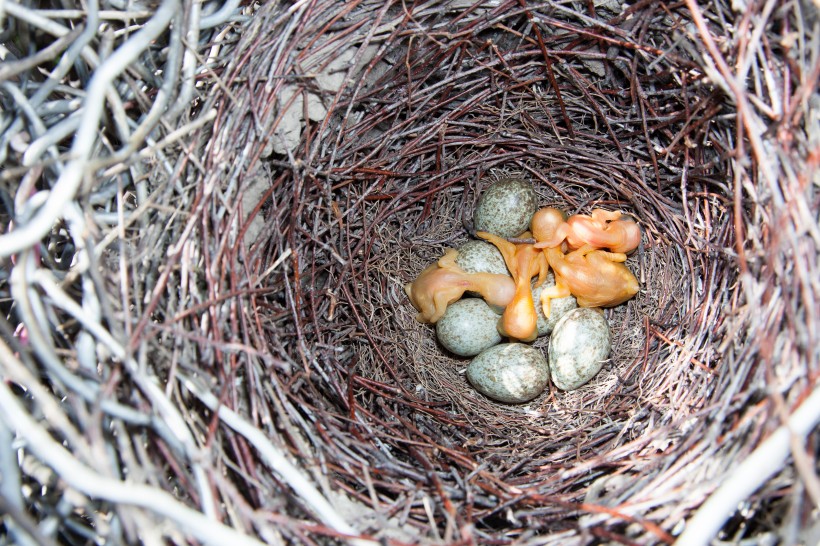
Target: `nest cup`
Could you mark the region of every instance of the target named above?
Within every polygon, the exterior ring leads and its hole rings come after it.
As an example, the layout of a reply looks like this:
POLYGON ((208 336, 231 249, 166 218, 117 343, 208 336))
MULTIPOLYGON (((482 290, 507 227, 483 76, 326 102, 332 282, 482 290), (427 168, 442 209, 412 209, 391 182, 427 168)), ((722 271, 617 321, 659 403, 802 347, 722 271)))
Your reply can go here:
MULTIPOLYGON (((130 256, 157 265, 139 295, 153 295, 151 322, 130 339, 136 359, 155 373, 206 457, 218 520, 266 541, 308 542, 350 533, 401 543, 565 544, 670 542, 687 530, 703 501, 812 396, 820 363, 817 200, 817 59, 810 54, 819 37, 810 2, 774 8, 753 2, 745 12, 733 3, 544 3, 507 2, 343 3, 320 0, 286 5, 263 3, 218 56, 217 82, 201 88, 191 114, 215 110, 214 120, 184 139, 173 178, 157 167, 150 184, 159 205, 154 227, 144 224, 130 256), (469 225, 478 197, 492 182, 509 175, 532 180, 540 204, 574 214, 601 208, 624 211, 642 226, 642 244, 626 263, 642 285, 635 299, 605 312, 614 336, 611 358, 593 381, 571 393, 552 388, 526 405, 497 404, 472 390, 463 373, 469 360, 449 355, 436 341, 433 328, 419 323, 402 287, 446 250, 470 241, 469 225), (236 424, 235 417, 264 434, 264 440, 236 424), (729 30, 741 27, 752 38, 740 40, 729 30)), ((755 491, 727 504, 715 523, 722 539, 801 539, 816 522, 811 510, 816 479, 782 458, 755 491)), ((183 504, 202 506, 184 453, 166 447, 144 456, 166 472, 183 504)), ((790 455, 799 461, 813 458, 818 448, 811 416, 790 455)), ((171 442, 155 429, 122 432, 162 447, 171 442)), ((158 403, 143 393, 133 399, 120 392, 111 395, 135 405, 158 403)), ((120 302, 123 288, 114 282, 107 288, 120 302)))
MULTIPOLYGON (((246 47, 255 54, 237 72, 249 80, 238 108, 226 108, 224 119, 259 116, 262 131, 243 123, 223 126, 222 135, 273 154, 248 163, 241 182, 263 173, 274 193, 262 201, 263 233, 251 247, 261 269, 292 252, 265 284, 288 296, 254 312, 271 329, 264 335, 272 350, 294 358, 287 371, 271 370, 270 380, 280 383, 294 412, 312 422, 303 433, 314 438, 305 460, 327 461, 327 480, 372 511, 421 537, 451 540, 474 533, 478 540, 527 540, 544 535, 582 541, 596 535, 651 542, 668 539, 703 496, 691 488, 729 471, 775 423, 763 377, 788 375, 791 366, 773 354, 765 357, 753 349, 760 340, 788 336, 788 322, 762 326, 779 313, 748 290, 778 283, 761 276, 771 241, 760 233, 773 197, 755 205, 756 190, 738 190, 738 177, 765 186, 752 149, 744 160, 734 158, 737 99, 719 89, 704 66, 702 42, 687 10, 597 3, 594 12, 564 6, 441 2, 410 8, 357 5, 352 11, 304 9, 294 32, 283 41, 285 26, 274 26, 276 13, 258 15, 258 34, 246 47), (641 247, 627 262, 642 284, 638 297, 606 313, 615 335, 611 360, 590 384, 570 394, 551 390, 524 407, 496 404, 471 390, 463 374, 467 361, 450 356, 436 343, 432 328, 418 323, 401 287, 448 248, 469 240, 463 221, 471 218, 478 196, 493 181, 508 174, 532 180, 541 203, 584 214, 594 207, 623 210, 639 221, 644 233, 641 247), (286 104, 291 92, 299 114, 298 142, 283 124, 295 111, 286 104), (326 114, 314 120, 313 108, 326 114)), ((764 492, 748 514, 776 513, 797 499, 769 500, 764 492)), ((795 402, 812 384, 803 376, 782 393, 795 402)), ((705 24, 716 37, 724 30, 713 21, 705 24)), ((771 531, 751 524, 750 534, 771 531)))

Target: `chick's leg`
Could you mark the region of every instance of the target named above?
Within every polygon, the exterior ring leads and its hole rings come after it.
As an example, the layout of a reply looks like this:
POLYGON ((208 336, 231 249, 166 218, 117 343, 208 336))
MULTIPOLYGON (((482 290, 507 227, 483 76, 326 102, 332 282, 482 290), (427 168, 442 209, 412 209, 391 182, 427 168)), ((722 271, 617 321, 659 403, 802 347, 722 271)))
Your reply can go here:
POLYGON ((565 255, 564 259, 571 263, 579 263, 579 259, 596 257, 605 259, 611 262, 624 262, 627 258, 626 254, 606 251, 598 249, 592 245, 584 245, 584 246, 565 255))
POLYGON ((478 231, 475 235, 495 245, 501 253, 509 270, 513 277, 517 277, 517 264, 515 259, 516 249, 515 245, 504 239, 488 232, 478 231))
POLYGON ((535 259, 535 261, 538 273, 538 277, 535 286, 541 286, 546 280, 550 268, 545 253, 539 252, 535 259))
POLYGON ((436 323, 444 314, 448 306, 455 301, 457 301, 463 295, 464 289, 459 287, 453 287, 452 289, 440 290, 433 295, 433 307, 431 315, 427 318, 429 323, 436 323))
POLYGON ((600 251, 595 255, 612 262, 616 262, 620 263, 625 262, 627 258, 626 254, 622 253, 611 252, 605 251, 600 251))
POLYGON ((598 250, 595 246, 587 244, 577 249, 572 251, 568 253, 564 256, 564 260, 569 262, 573 262, 582 259, 594 251, 598 250))
POLYGON ((549 318, 551 310, 551 299, 557 299, 566 297, 571 295, 569 288, 563 281, 561 278, 556 275, 555 280, 556 284, 551 287, 544 288, 541 293, 540 298, 540 303, 545 317, 549 318))
POLYGON ((451 248, 447 248, 444 255, 437 260, 437 263, 440 268, 449 269, 458 268, 456 263, 456 259, 458 256, 458 251, 451 248))

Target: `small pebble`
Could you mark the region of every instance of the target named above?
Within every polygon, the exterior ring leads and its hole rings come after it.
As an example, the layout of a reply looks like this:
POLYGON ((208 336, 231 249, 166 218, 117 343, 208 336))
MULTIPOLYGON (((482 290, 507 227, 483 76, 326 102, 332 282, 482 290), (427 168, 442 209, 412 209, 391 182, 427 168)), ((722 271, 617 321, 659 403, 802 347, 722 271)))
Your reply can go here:
POLYGON ((547 361, 540 350, 521 343, 504 343, 490 348, 482 352, 469 364, 466 374, 469 381, 477 391, 492 399, 507 403, 522 403, 533 399, 544 391, 549 381, 549 373, 547 361))
POLYGON ((551 336, 548 353, 549 357, 549 369, 553 383, 561 390, 574 390, 585 384, 600 371, 611 350, 611 336, 609 327, 603 314, 600 310, 592 308, 577 308, 565 314, 555 326, 551 336))
POLYGON ((473 356, 490 347, 499 343, 502 339, 496 327, 501 316, 493 311, 483 299, 477 298, 464 298, 449 305, 446 311, 436 324, 436 333, 439 340, 445 348, 456 355, 465 356, 473 356))
POLYGON ((531 220, 537 208, 537 196, 530 182, 517 178, 503 178, 490 186, 481 196, 477 205, 474 217, 474 226, 477 231, 485 231, 506 238, 516 237, 529 229, 531 220))

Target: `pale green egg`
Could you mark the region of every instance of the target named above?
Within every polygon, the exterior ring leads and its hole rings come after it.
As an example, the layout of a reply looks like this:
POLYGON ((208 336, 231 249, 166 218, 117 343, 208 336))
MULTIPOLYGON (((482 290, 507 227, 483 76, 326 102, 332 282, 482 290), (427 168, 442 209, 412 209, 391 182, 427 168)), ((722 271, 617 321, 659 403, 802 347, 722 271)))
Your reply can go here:
POLYGON ((529 229, 531 220, 537 208, 537 196, 531 183, 522 179, 510 177, 501 179, 490 186, 480 197, 474 214, 474 226, 477 231, 485 231, 504 238, 516 237, 529 229))
POLYGON ((478 273, 482 272, 509 275, 508 270, 501 252, 493 245, 484 241, 474 240, 466 243, 458 249, 458 255, 456 259, 456 264, 467 273, 478 273))
POLYGON ((436 323, 436 335, 440 342, 448 351, 461 356, 473 356, 501 341, 501 336, 496 328, 500 317, 482 298, 464 298, 449 305, 445 313, 436 323))
POLYGON ((467 378, 477 391, 494 400, 507 403, 523 403, 533 399, 544 391, 549 381, 549 372, 547 360, 539 349, 520 343, 504 343, 486 349, 473 359, 466 371, 467 378))
POLYGON ((611 350, 611 333, 605 317, 599 309, 589 308, 577 308, 567 313, 558 321, 551 335, 548 353, 550 374, 553 382, 559 389, 566 390, 576 389, 585 384, 600 371, 611 350))

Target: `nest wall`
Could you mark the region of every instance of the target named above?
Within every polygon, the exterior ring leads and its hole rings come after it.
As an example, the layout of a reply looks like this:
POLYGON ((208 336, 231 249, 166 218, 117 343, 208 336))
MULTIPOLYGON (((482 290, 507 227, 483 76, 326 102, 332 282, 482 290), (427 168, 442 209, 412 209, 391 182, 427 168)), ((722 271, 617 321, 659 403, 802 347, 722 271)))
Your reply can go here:
MULTIPOLYGON (((107 294, 98 328, 41 284, 35 286, 33 319, 9 307, 5 331, 21 366, 4 368, 19 400, 34 389, 26 410, 88 465, 95 447, 119 462, 103 472, 108 479, 128 478, 148 491, 164 491, 207 518, 267 542, 313 543, 352 533, 396 543, 532 544, 659 543, 675 541, 711 493, 813 394, 820 369, 818 258, 818 20, 810 2, 775 3, 541 2, 315 2, 250 6, 251 18, 208 36, 199 49, 212 54, 199 72, 190 112, 151 133, 154 144, 191 119, 190 132, 134 159, 97 168, 87 187, 113 186, 133 220, 77 237, 70 226, 52 236, 90 254, 90 269, 59 279, 71 300, 86 306, 86 293, 107 294), (448 248, 465 243, 476 200, 492 181, 510 174, 532 180, 541 205, 584 214, 597 207, 626 211, 643 226, 642 244, 626 263, 642 284, 637 297, 606 313, 614 336, 612 358, 589 384, 571 393, 553 389, 521 406, 494 403, 471 389, 463 375, 468 361, 447 355, 430 327, 419 323, 402 287, 448 248), (67 362, 106 387, 98 397, 81 396, 47 359, 67 362), (20 324, 33 333, 39 320, 54 326, 48 356, 20 341, 20 324), (100 364, 82 366, 89 343, 100 364)), ((792 458, 718 522, 723 540, 806 540, 814 521, 816 434, 792 443, 792 458)), ((26 496, 31 519, 53 516, 63 487, 89 496, 78 513, 111 514, 122 537, 139 537, 138 525, 157 517, 149 503, 109 497, 49 479, 53 492, 26 496)), ((179 543, 199 520, 170 518, 181 532, 157 531, 179 543)), ((78 212, 90 217, 97 206, 88 188, 77 194, 78 212)), ((103 532, 79 518, 63 538, 103 532)), ((33 448, 22 460, 45 460, 58 478, 65 470, 33 448)), ((22 470, 23 483, 39 484, 36 472, 22 470)), ((23 306, 19 291, 8 300, 23 306)))

